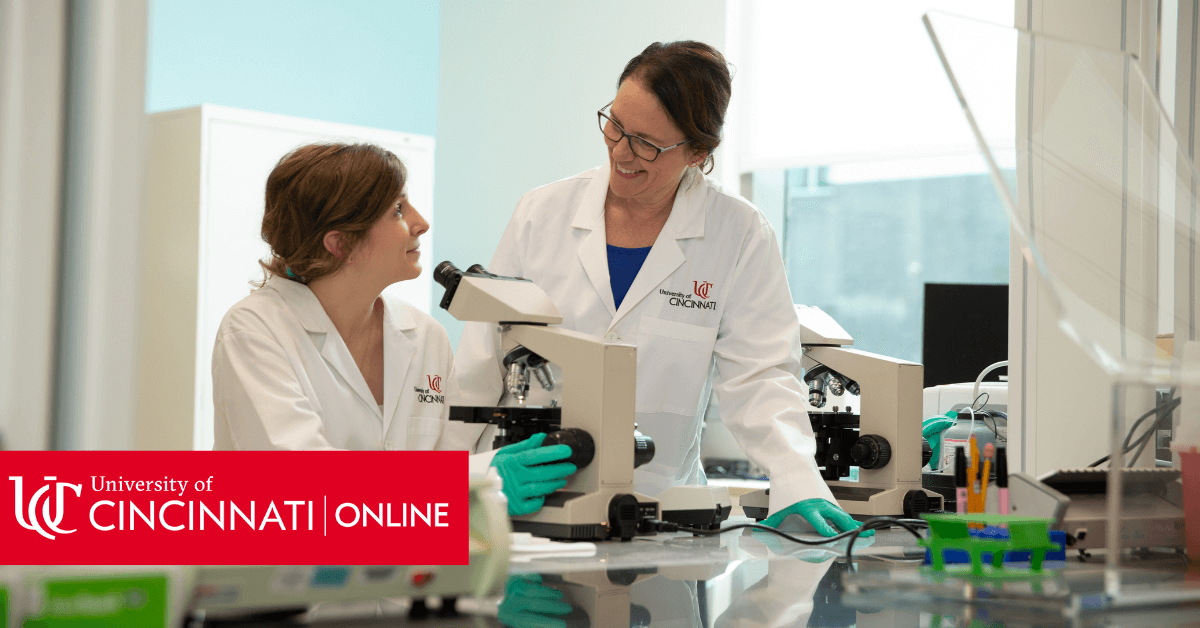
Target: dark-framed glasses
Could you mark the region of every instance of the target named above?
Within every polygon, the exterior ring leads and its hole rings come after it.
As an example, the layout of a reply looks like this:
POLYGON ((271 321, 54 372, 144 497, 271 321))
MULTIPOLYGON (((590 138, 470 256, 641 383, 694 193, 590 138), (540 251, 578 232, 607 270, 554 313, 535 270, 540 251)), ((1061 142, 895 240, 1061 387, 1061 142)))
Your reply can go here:
POLYGON ((661 147, 639 136, 628 133, 604 111, 610 107, 612 101, 597 112, 600 129, 607 140, 615 144, 627 137, 632 151, 636 156, 644 161, 652 162, 663 152, 682 146, 691 140, 686 140, 671 146, 661 147))

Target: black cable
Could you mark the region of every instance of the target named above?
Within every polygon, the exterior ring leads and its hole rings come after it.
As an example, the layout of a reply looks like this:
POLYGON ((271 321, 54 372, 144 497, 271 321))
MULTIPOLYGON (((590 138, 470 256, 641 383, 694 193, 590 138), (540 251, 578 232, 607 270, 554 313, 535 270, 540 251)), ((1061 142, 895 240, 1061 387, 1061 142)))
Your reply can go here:
POLYGON ((998 430, 997 418, 1002 418, 1007 422, 1008 418, 1006 413, 995 411, 988 411, 987 417, 991 418, 993 430, 997 442, 1007 442, 1007 438, 999 435, 998 430))
MULTIPOLYGON (((1129 453, 1132 449, 1142 444, 1159 428, 1159 424, 1169 417, 1174 410, 1180 403, 1182 399, 1172 399, 1156 407, 1139 417, 1130 429, 1123 444, 1122 456, 1129 453), (1135 441, 1130 442, 1138 426, 1149 417, 1160 411, 1163 413, 1150 427, 1145 433, 1135 441)), ((1090 467, 1096 466, 1111 459, 1111 454, 1106 456, 1088 466, 1090 467)))
MULTIPOLYGON (((858 530, 864 530, 888 527, 893 524, 897 524, 911 532, 919 541, 923 538, 919 532, 911 524, 916 523, 926 526, 928 525, 924 520, 918 519, 901 519, 890 517, 873 517, 864 521, 858 530)), ((852 549, 858 535, 856 534, 848 543, 846 551, 846 559, 848 563, 852 560, 852 549)))
MULTIPOLYGON (((1123 444, 1121 453, 1122 457, 1140 445, 1142 446, 1134 456, 1134 460, 1138 459, 1146 445, 1158 430, 1162 429, 1162 426, 1183 400, 1176 399, 1164 403, 1139 417, 1129 431, 1123 444), (1133 430, 1153 413, 1160 411, 1164 413, 1133 442, 1131 444, 1128 439, 1133 438, 1133 430)), ((1087 466, 1093 467, 1101 465, 1110 459, 1111 455, 1107 455, 1087 466)))
MULTIPOLYGON (((1173 398, 1153 408, 1138 418, 1130 429, 1123 444, 1122 456, 1131 452, 1135 447, 1143 446, 1138 452, 1138 456, 1150 438, 1160 429, 1160 425, 1170 418, 1173 412, 1181 403, 1182 398, 1173 398), (1134 433, 1140 424, 1157 413, 1162 413, 1139 438, 1131 443, 1134 433)), ((1107 455, 1087 466, 1095 467, 1110 460, 1111 455, 1107 455)))
POLYGON ((1158 431, 1163 428, 1163 423, 1170 418, 1175 408, 1181 404, 1182 399, 1179 399, 1175 405, 1164 410, 1162 414, 1148 430, 1142 438, 1142 444, 1133 455, 1132 460, 1136 462, 1150 442, 1154 441, 1158 431))
POLYGON ((988 392, 984 391, 984 392, 979 393, 970 406, 970 408, 976 412, 981 412, 983 408, 991 398, 988 392), (984 402, 980 404, 978 409, 975 408, 975 406, 979 401, 980 398, 984 398, 984 402))
MULTIPOLYGON (((1179 405, 1176 399, 1171 399, 1149 411, 1138 418, 1128 432, 1124 441, 1123 446, 1127 448, 1126 452, 1133 447, 1142 442, 1145 438, 1145 434, 1131 445, 1130 442, 1138 426, 1145 420, 1161 410, 1163 413, 1172 412, 1175 406, 1179 405), (1169 410, 1167 406, 1171 406, 1169 410)), ((1155 424, 1162 421, 1161 415, 1155 422, 1155 424)))
POLYGON ((891 517, 872 517, 863 521, 858 528, 816 541, 800 538, 771 527, 756 523, 737 524, 713 530, 693 528, 682 526, 669 522, 654 520, 647 522, 653 525, 656 531, 665 532, 673 532, 678 531, 707 536, 716 535, 739 529, 747 528, 771 532, 791 541, 805 545, 822 545, 840 540, 844 538, 850 538, 847 549, 847 558, 850 559, 850 553, 856 539, 862 532, 898 525, 913 533, 919 539, 923 538, 913 525, 927 526, 926 521, 919 519, 906 519, 891 517))
POLYGON ((661 532, 673 532, 677 531, 690 533, 696 535, 716 535, 743 528, 747 528, 771 532, 797 543, 808 545, 821 545, 843 539, 858 533, 863 528, 847 531, 819 541, 814 541, 796 537, 775 528, 756 523, 735 524, 728 527, 713 530, 693 528, 678 525, 671 522, 655 521, 650 522, 655 526, 655 530, 661 532))
MULTIPOLYGON (((982 417, 981 421, 985 427, 989 427, 993 432, 996 442, 1006 442, 1007 439, 1000 436, 998 432, 998 426, 996 422, 996 418, 992 411, 981 411, 982 417), (987 422, 988 418, 992 420, 990 427, 987 422)), ((998 415, 1003 413, 994 413, 998 415)), ((1003 417, 1007 420, 1006 416, 1003 417)))

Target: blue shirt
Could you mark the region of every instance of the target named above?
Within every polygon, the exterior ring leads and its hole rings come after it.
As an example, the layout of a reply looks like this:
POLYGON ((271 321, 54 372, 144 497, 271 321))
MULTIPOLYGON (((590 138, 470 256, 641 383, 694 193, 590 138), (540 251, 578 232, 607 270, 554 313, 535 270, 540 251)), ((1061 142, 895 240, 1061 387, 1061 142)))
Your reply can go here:
POLYGON ((606 244, 611 286, 616 308, 619 309, 623 300, 652 247, 638 248, 624 248, 606 244))

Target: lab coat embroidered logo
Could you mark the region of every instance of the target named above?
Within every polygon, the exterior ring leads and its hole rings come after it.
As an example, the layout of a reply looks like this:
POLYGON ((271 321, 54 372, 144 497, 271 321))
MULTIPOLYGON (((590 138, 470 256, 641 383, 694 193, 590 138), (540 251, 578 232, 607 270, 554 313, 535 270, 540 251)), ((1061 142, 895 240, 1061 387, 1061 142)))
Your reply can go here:
POLYGON ((704 282, 694 281, 694 289, 691 295, 680 292, 674 292, 659 288, 659 294, 668 297, 668 305, 689 309, 712 310, 717 309, 717 302, 707 300, 707 296, 713 286, 712 282, 704 282))
MULTIPOLYGON (((77 497, 81 496, 82 485, 63 482, 55 482, 56 490, 53 496, 56 501, 54 517, 50 516, 51 500, 51 495, 47 495, 52 484, 47 484, 35 492, 29 501, 27 511, 30 518, 26 522, 25 513, 21 511, 24 504, 23 485, 23 476, 8 476, 15 484, 15 512, 18 523, 24 528, 33 531, 50 540, 55 540, 55 536, 46 531, 37 517, 37 506, 42 500, 42 513, 46 526, 50 531, 60 534, 70 534, 76 530, 62 530, 58 526, 62 521, 64 513, 64 489, 70 489, 77 497), (42 495, 46 496, 43 502, 42 495)), ((45 481, 56 481, 56 476, 44 476, 45 481)))
POLYGON ((446 398, 441 393, 441 388, 442 378, 438 375, 427 375, 427 379, 429 387, 423 389, 419 387, 414 387, 418 403, 431 403, 444 404, 446 398))

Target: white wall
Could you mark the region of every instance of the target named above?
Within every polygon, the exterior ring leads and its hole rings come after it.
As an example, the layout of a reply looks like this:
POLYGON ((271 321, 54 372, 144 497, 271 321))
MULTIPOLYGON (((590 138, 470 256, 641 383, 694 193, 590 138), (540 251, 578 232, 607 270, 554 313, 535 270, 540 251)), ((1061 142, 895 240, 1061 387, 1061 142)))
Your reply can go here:
MULTIPOLYGON (((594 113, 614 97, 617 80, 626 62, 652 42, 694 38, 723 50, 725 38, 725 0, 690 0, 575 2, 533 0, 524 2, 448 2, 442 3, 441 44, 435 195, 440 225, 435 238, 436 260, 428 260, 430 268, 446 258, 463 268, 475 262, 488 263, 519 197, 532 188, 558 180, 604 163, 605 151, 594 113)), ((463 326, 438 307, 435 313, 456 345, 463 326)), ((435 304, 442 292, 435 286, 435 304)))

